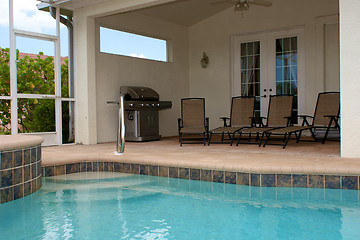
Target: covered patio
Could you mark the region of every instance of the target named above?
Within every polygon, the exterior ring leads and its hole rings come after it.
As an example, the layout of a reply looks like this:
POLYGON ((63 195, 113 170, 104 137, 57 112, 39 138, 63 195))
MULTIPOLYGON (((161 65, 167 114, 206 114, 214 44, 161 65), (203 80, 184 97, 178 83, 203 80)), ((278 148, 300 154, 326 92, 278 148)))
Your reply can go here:
MULTIPOLYGON (((78 143, 93 144, 116 140, 117 106, 107 104, 108 100, 116 101, 120 96, 118 89, 122 86, 148 86, 159 92, 161 100, 172 100, 173 108, 160 113, 160 134, 165 137, 177 135, 176 121, 180 114, 180 99, 186 97, 206 97, 206 114, 210 119, 210 129, 221 125, 220 117, 229 115, 231 96, 252 94, 258 97, 258 110, 260 116, 266 116, 267 102, 269 94, 295 94, 297 98, 297 114, 313 115, 318 92, 327 91, 340 91, 340 84, 346 84, 341 89, 341 102, 345 103, 344 96, 351 97, 343 91, 351 83, 338 80, 346 71, 340 71, 339 62, 339 30, 339 4, 337 0, 312 3, 312 11, 308 11, 307 5, 302 1, 291 1, 275 0, 270 7, 252 5, 248 11, 235 11, 231 4, 212 4, 214 1, 148 1, 144 2, 108 1, 96 4, 86 3, 76 5, 76 0, 63 5, 74 8, 75 27, 83 30, 75 32, 75 50, 78 56, 87 56, 76 60, 76 78, 79 86, 78 101, 77 129, 78 143), (161 62, 105 53, 101 51, 101 35, 100 28, 106 28, 134 33, 167 40, 167 61, 161 62), (292 70, 290 78, 297 82, 287 91, 279 89, 277 71, 278 67, 271 41, 277 39, 283 41, 292 36, 296 37, 296 69, 292 70), (250 66, 240 68, 240 45, 260 42, 260 70, 254 70, 254 78, 248 78, 246 87, 243 82, 245 76, 243 70, 250 66), (201 68, 200 61, 204 51, 209 57, 208 68, 201 68)), ((354 146, 354 138, 347 135, 348 124, 343 111, 346 107, 342 106, 341 120, 342 126, 341 156, 346 157, 356 157, 354 146)), ((351 121, 356 115, 352 114, 351 121)), ((350 65, 340 65, 346 67, 350 65)))
MULTIPOLYGON (((359 50, 354 47, 357 34, 356 28, 358 20, 356 9, 360 7, 356 1, 297 1, 273 0, 270 7, 251 5, 250 9, 245 11, 235 11, 233 6, 226 4, 213 4, 210 0, 192 1, 151 0, 137 1, 61 1, 55 6, 72 11, 74 17, 76 102, 76 142, 82 144, 106 149, 106 142, 116 141, 117 106, 107 104, 107 101, 118 101, 120 93, 118 89, 122 86, 144 86, 151 87, 160 93, 162 100, 170 100, 174 103, 172 109, 160 113, 160 134, 165 137, 175 136, 177 132, 176 121, 180 113, 180 99, 186 97, 206 97, 206 115, 210 117, 210 129, 221 125, 219 117, 229 115, 231 96, 250 94, 243 91, 243 70, 240 65, 239 47, 250 42, 260 42, 262 46, 258 55, 262 56, 257 97, 259 98, 259 114, 265 117, 268 95, 283 92, 278 90, 277 65, 274 55, 278 56, 271 41, 277 39, 284 41, 288 38, 296 38, 296 48, 297 64, 291 78, 296 78, 296 86, 292 88, 297 96, 297 114, 313 115, 317 93, 327 91, 341 91, 341 144, 327 143, 323 145, 300 145, 286 150, 271 148, 259 149, 253 146, 234 148, 223 146, 216 146, 209 148, 190 146, 179 148, 174 142, 168 153, 174 156, 184 154, 188 151, 201 156, 203 149, 222 149, 221 158, 232 158, 233 151, 243 154, 259 154, 254 159, 268 158, 282 156, 286 159, 291 155, 306 162, 315 155, 321 159, 327 158, 340 160, 340 156, 358 159, 360 155, 357 147, 359 138, 355 137, 360 131, 356 123, 360 117, 358 111, 350 106, 357 101, 355 92, 359 87, 356 78, 357 74, 355 64, 359 50), (105 53, 101 51, 101 27, 167 40, 167 61, 161 62, 105 53), (204 51, 211 59, 207 68, 201 68, 200 61, 204 51), (318 149, 308 155, 309 149, 301 150, 305 146, 318 149), (324 147, 324 155, 318 156, 320 147, 324 147)), ((160 144, 160 149, 168 144, 168 140, 152 143, 128 143, 126 152, 139 147, 151 151, 153 144, 160 144)), ((47 166, 47 149, 70 149, 75 147, 86 148, 86 146, 60 146, 53 148, 44 148, 44 162, 47 166)), ((102 156, 110 157, 110 151, 102 156)), ((262 169, 260 162, 255 168, 262 169)), ((210 163, 211 155, 203 155, 209 158, 210 163)), ((296 168, 296 172, 304 172, 296 168)), ((282 163, 277 164, 281 168, 282 163)))

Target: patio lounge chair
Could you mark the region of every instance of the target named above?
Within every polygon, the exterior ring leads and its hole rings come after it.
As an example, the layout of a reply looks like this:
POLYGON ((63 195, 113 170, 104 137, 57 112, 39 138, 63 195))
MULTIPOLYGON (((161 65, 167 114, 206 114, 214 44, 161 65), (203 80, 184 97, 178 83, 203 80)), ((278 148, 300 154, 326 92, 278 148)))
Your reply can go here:
POLYGON ((261 146, 264 135, 264 132, 277 128, 285 127, 290 125, 292 112, 293 102, 293 96, 289 95, 271 95, 269 100, 268 113, 266 120, 266 124, 261 124, 260 127, 254 127, 243 129, 238 131, 239 135, 238 140, 236 145, 240 144, 241 134, 249 134, 249 141, 250 141, 252 132, 256 134, 256 140, 258 140, 260 134, 262 135, 259 143, 259 147, 261 146))
POLYGON ((208 133, 209 119, 205 117, 205 98, 185 98, 181 100, 181 118, 178 119, 178 124, 179 142, 181 147, 183 143, 195 143, 194 141, 188 142, 182 142, 185 140, 198 140, 198 138, 188 138, 184 139, 183 136, 186 135, 199 135, 199 134, 203 135, 203 142, 206 146, 206 141, 208 137, 208 133))
POLYGON ((310 130, 312 137, 317 141, 322 140, 323 145, 327 139, 330 130, 335 129, 340 130, 339 120, 340 106, 340 92, 323 92, 319 93, 315 109, 314 116, 302 115, 298 116, 303 119, 301 126, 291 126, 284 128, 271 130, 266 132, 265 131, 266 139, 264 146, 267 145, 271 135, 284 135, 285 139, 284 144, 271 144, 274 145, 281 145, 285 148, 292 134, 295 134, 298 143, 300 139, 303 130, 310 130), (319 132, 316 131, 320 129, 326 130, 323 137, 320 136, 319 132), (313 118, 312 124, 309 124, 308 118, 313 118))
POLYGON ((240 97, 233 97, 231 105, 230 118, 224 117, 220 117, 224 122, 223 127, 219 127, 214 129, 210 131, 209 142, 208 140, 208 145, 210 145, 213 134, 221 134, 221 144, 224 140, 224 136, 226 133, 231 141, 230 145, 233 145, 234 136, 236 132, 244 128, 252 127, 252 122, 254 114, 254 110, 255 98, 253 97, 244 97, 238 96, 240 97), (227 122, 228 118, 230 121, 229 125, 227 122))

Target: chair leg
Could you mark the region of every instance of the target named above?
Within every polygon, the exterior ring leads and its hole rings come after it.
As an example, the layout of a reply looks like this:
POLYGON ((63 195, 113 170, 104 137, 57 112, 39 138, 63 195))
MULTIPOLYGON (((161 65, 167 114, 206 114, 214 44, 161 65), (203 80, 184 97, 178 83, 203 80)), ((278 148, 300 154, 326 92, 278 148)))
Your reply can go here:
POLYGON ((235 131, 232 135, 230 146, 234 145, 233 144, 233 143, 235 136, 235 131))
POLYGON ((285 142, 287 137, 287 133, 284 134, 283 143, 285 142))
POLYGON ((181 147, 182 145, 182 133, 179 133, 179 141, 181 147))
POLYGON ((322 144, 324 144, 326 140, 331 126, 333 121, 333 118, 331 118, 328 126, 326 130, 325 136, 324 137, 322 141, 322 144))
POLYGON ((239 131, 239 135, 236 145, 237 147, 239 144, 242 133, 240 132, 239 131))
POLYGON ((229 131, 228 133, 229 141, 231 139, 231 135, 229 131))
POLYGON ((266 135, 266 139, 264 144, 263 147, 265 147, 269 138, 270 138, 271 133, 269 133, 263 132, 261 137, 260 142, 258 146, 261 147, 261 145, 263 141, 264 135, 266 135))
POLYGON ((315 136, 314 129, 310 128, 312 129, 309 129, 313 138, 316 140, 314 141, 318 141, 317 137, 315 136))
POLYGON ((283 146, 283 148, 284 150, 287 145, 290 139, 291 135, 291 133, 289 133, 287 138, 283 146))
POLYGON ((210 145, 213 133, 214 132, 210 132, 208 142, 208 147, 210 145))
POLYGON ((224 132, 222 132, 221 137, 221 142, 223 142, 224 138, 224 132))

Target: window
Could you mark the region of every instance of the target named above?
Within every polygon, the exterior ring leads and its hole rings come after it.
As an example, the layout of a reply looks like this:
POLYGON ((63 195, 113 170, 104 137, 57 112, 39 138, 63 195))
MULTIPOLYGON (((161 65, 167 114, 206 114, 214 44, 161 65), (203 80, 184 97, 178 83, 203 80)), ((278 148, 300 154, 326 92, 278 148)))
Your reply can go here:
POLYGON ((297 37, 290 37, 286 38, 282 38, 276 39, 276 86, 277 94, 294 95, 293 116, 293 123, 297 123, 297 115, 298 111, 297 107, 298 97, 298 58, 297 41, 297 37))
POLYGON ((100 52, 120 55, 153 60, 166 62, 168 61, 167 46, 167 41, 165 40, 149 37, 144 36, 107 28, 103 27, 100 27, 100 52))
POLYGON ((255 96, 255 116, 260 118, 260 41, 252 42, 241 43, 241 96, 255 96))

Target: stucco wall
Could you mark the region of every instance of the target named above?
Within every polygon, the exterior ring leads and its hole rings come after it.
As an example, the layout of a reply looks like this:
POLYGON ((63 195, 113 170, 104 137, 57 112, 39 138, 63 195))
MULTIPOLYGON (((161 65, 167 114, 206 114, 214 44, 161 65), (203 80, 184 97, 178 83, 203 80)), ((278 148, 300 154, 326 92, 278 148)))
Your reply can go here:
POLYGON ((343 157, 360 158, 360 152, 359 145, 360 141, 359 137, 360 130, 359 125, 360 113, 360 109, 358 105, 360 98, 359 92, 360 90, 359 78, 360 72, 359 64, 360 50, 358 46, 360 39, 360 33, 359 29, 360 19, 359 13, 360 9, 360 3, 356 0, 341 0, 340 3, 340 31, 341 53, 340 51, 341 65, 340 73, 341 81, 341 138, 341 156, 343 157))
POLYGON ((96 55, 96 90, 97 142, 106 142, 116 140, 117 114, 117 106, 107 104, 106 101, 117 101, 120 96, 119 92, 120 86, 141 86, 150 87, 156 90, 160 96, 160 100, 170 100, 173 104, 172 109, 160 111, 160 134, 163 136, 172 136, 177 134, 177 120, 180 110, 180 99, 189 95, 188 70, 188 29, 182 26, 147 17, 133 13, 129 13, 110 16, 96 19, 96 44, 97 48, 96 55), (99 52, 99 29, 100 25, 117 29, 133 31, 137 33, 169 40, 171 41, 171 49, 173 57, 172 62, 161 62, 103 53, 99 52))
POLYGON ((318 16, 324 16, 338 14, 338 0, 316 0, 318 1, 306 0, 301 1, 295 0, 273 0, 273 6, 269 7, 260 7, 251 5, 251 9, 243 13, 234 11, 232 7, 199 23, 194 25, 189 28, 189 51, 190 55, 189 62, 190 96, 197 97, 206 97, 206 109, 207 115, 211 118, 210 123, 211 127, 215 127, 221 124, 219 116, 229 116, 230 101, 231 97, 230 40, 231 35, 259 32, 298 26, 302 26, 304 30, 305 62, 305 92, 304 94, 306 101, 304 108, 304 113, 313 114, 316 97, 318 92, 324 91, 324 85, 323 80, 316 79, 317 74, 316 65, 317 54, 316 43, 318 16), (207 53, 210 59, 210 63, 207 69, 202 69, 199 63, 203 52, 207 53))

